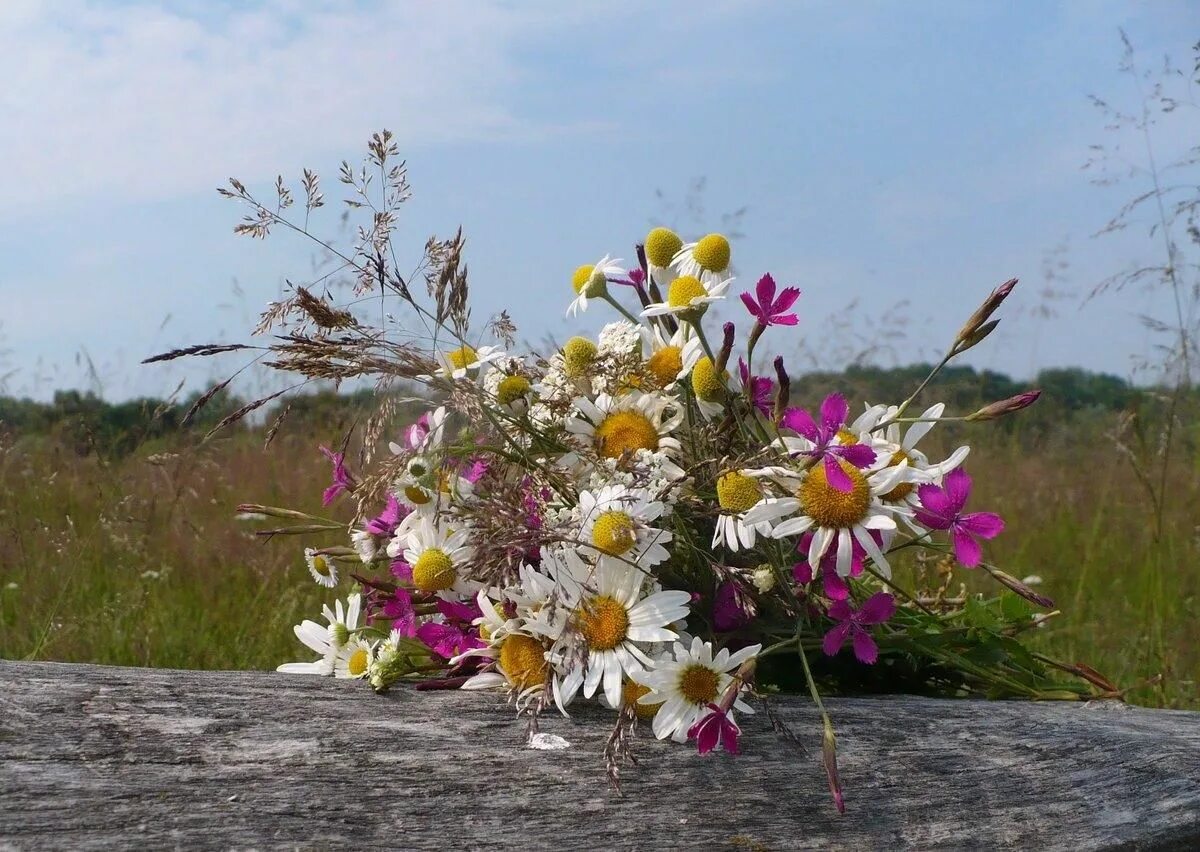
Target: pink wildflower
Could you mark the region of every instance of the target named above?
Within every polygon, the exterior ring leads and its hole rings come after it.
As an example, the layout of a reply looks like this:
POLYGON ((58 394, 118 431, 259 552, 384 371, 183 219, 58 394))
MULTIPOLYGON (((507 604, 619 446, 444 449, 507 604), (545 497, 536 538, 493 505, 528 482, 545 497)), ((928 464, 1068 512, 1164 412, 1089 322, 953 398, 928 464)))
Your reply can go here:
POLYGON ((839 653, 847 638, 851 638, 855 657, 864 664, 874 664, 878 657, 878 646, 868 632, 867 626, 885 622, 894 614, 896 607, 893 596, 882 591, 870 596, 856 611, 847 600, 835 601, 828 609, 829 617, 840 623, 830 630, 823 639, 823 650, 827 655, 834 656, 839 653))
POLYGON ((865 468, 874 463, 876 456, 874 450, 864 444, 838 444, 838 434, 845 424, 850 409, 844 397, 839 394, 831 394, 821 403, 821 423, 819 425, 805 409, 789 408, 784 414, 781 425, 796 432, 813 444, 813 448, 797 454, 824 461, 827 482, 841 493, 853 491, 853 482, 841 467, 838 459, 843 459, 858 468, 865 468))
POLYGON ((931 484, 918 485, 918 496, 922 505, 915 510, 914 518, 918 524, 932 530, 949 530, 957 560, 966 567, 973 568, 979 565, 982 554, 978 538, 991 539, 1004 530, 1004 523, 1001 517, 995 513, 985 512, 963 514, 962 510, 970 494, 971 478, 963 469, 959 468, 947 473, 942 487, 931 484))
POLYGON ((342 491, 353 491, 355 487, 355 481, 346 468, 344 462, 345 453, 341 452, 333 452, 328 447, 320 446, 320 450, 331 462, 333 466, 332 475, 333 479, 332 484, 324 490, 322 500, 324 506, 328 506, 342 491))
POLYGON ((775 386, 773 379, 762 376, 752 376, 748 366, 743 359, 739 357, 739 373, 743 386, 750 388, 750 402, 764 417, 771 418, 774 400, 775 386))
POLYGON ((766 274, 756 283, 756 300, 748 291, 741 294, 741 299, 749 312, 764 327, 774 325, 795 326, 798 322, 797 314, 788 312, 800 295, 800 289, 793 287, 786 287, 776 296, 777 286, 771 274, 766 274))
POLYGON ((713 703, 708 703, 709 711, 690 727, 687 733, 688 739, 696 739, 699 754, 705 754, 712 751, 718 745, 722 745, 729 754, 737 754, 740 729, 734 720, 731 712, 713 703))

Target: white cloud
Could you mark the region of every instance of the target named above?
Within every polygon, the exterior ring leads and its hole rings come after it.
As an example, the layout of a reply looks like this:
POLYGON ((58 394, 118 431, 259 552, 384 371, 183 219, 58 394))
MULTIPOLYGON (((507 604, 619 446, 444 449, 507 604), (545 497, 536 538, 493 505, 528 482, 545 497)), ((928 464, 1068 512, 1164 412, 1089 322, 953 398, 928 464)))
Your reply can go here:
POLYGON ((339 4, 273 0, 253 6, 196 2, 173 5, 88 3, 83 0, 5 0, 0 5, 0 164, 6 189, 0 199, 0 219, 65 200, 111 194, 126 199, 164 198, 183 192, 206 191, 232 174, 248 178, 268 176, 285 163, 297 168, 318 154, 354 150, 384 121, 405 145, 536 132, 506 105, 521 75, 515 50, 531 31, 567 25, 592 12, 469 2, 339 4))

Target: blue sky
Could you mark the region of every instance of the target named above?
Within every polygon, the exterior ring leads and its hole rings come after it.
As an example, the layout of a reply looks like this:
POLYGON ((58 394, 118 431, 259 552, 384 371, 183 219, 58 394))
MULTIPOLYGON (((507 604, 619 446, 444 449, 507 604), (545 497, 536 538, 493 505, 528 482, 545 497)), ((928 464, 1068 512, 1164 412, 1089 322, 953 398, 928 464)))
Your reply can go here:
MULTIPOLYGON (((857 297, 857 334, 879 335, 906 316, 905 340, 878 358, 883 363, 914 361, 940 348, 990 287, 1013 275, 1023 280, 1006 309, 1006 322, 972 362, 1026 377, 1044 366, 1078 364, 1126 375, 1152 342, 1135 317, 1162 307, 1154 295, 1130 292, 1082 305, 1079 296, 1108 274, 1155 256, 1142 228, 1112 239, 1090 238, 1131 190, 1096 188, 1081 169, 1091 143, 1116 141, 1086 97, 1091 92, 1132 108, 1137 91, 1117 70, 1122 26, 1150 64, 1167 52, 1189 68, 1200 12, 1189 2, 837 3, 558 3, 108 2, 5 0, 0 6, 0 162, 4 190, 0 199, 0 369, 6 392, 46 397, 57 387, 92 387, 83 354, 95 365, 99 388, 109 397, 168 393, 183 376, 195 387, 239 361, 194 368, 138 366, 145 354, 196 341, 244 339, 260 307, 309 268, 312 248, 280 234, 261 244, 231 235, 241 211, 213 191, 232 174, 261 192, 279 172, 291 177, 307 166, 323 173, 328 200, 339 198, 336 163, 359 158, 370 132, 386 126, 398 134, 415 190, 401 232, 415 250, 429 234, 466 228, 476 319, 507 306, 528 340, 595 328, 610 317, 592 311, 580 322, 563 321, 573 267, 608 253, 627 258, 652 221, 667 218, 655 190, 678 202, 694 179, 704 175, 706 221, 678 220, 692 234, 718 225, 720 213, 746 206, 734 262, 744 286, 766 271, 804 291, 798 335, 830 361, 847 343, 829 319, 857 297), (1038 317, 1048 257, 1069 264, 1057 286, 1077 294, 1054 302, 1055 316, 1038 317)), ((1197 139, 1200 121, 1187 113, 1160 130, 1156 141, 1164 158, 1197 139)), ((336 232, 336 207, 326 207, 327 233, 336 232)), ((780 334, 775 345, 789 355, 797 344, 780 334)))

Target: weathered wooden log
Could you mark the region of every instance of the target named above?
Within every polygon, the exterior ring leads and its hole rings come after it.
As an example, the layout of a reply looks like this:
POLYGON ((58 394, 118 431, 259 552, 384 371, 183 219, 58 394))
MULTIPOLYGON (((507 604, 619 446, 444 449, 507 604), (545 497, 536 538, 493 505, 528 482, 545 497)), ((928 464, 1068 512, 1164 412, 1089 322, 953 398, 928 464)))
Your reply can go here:
POLYGON ((0 848, 453 848, 738 848, 742 849, 867 848, 1200 848, 1200 713, 1141 710, 1110 701, 1086 704, 959 701, 907 697, 832 699, 848 812, 834 811, 820 764, 819 718, 807 700, 778 698, 777 713, 808 745, 806 750, 772 732, 763 714, 745 719, 744 754, 696 756, 694 748, 654 742, 646 732, 634 743, 640 762, 623 770, 621 794, 607 784, 602 754, 612 715, 595 708, 569 720, 547 713, 540 729, 569 740, 571 747, 551 752, 526 747, 526 728, 499 699, 478 693, 394 691, 379 698, 361 684, 271 673, 170 671, 43 663, 0 663, 0 848))

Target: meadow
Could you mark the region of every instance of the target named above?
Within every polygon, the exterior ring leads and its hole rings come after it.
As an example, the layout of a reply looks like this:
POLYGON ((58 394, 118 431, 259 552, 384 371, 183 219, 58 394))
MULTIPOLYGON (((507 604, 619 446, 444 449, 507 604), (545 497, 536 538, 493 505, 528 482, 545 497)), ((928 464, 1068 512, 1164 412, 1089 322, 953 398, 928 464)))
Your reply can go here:
MULTIPOLYGON (((282 431, 266 451, 261 430, 245 429, 202 443, 192 434, 166 434, 123 454, 82 453, 70 443, 44 434, 0 439, 0 659, 42 659, 160 667, 267 670, 305 656, 290 627, 317 612, 326 595, 308 577, 301 550, 308 540, 255 537, 254 525, 235 519, 235 506, 244 500, 317 512, 330 469, 316 446, 337 439, 326 427, 282 431)), ((1156 538, 1153 510, 1131 467, 1106 435, 1115 419, 1108 414, 1074 417, 1067 426, 1048 431, 978 425, 970 433, 977 505, 1000 512, 1010 526, 989 548, 993 561, 1017 577, 1040 576, 1039 591, 1053 598, 1061 612, 1034 633, 1037 650, 1068 662, 1088 663, 1127 690, 1130 701, 1155 706, 1200 709, 1200 622, 1195 615, 1200 599, 1200 462, 1193 451, 1177 453, 1166 483, 1161 535, 1156 538)), ((957 577, 971 589, 995 590, 986 580, 961 569, 957 577)), ((351 502, 331 506, 326 515, 349 521, 351 502)))

